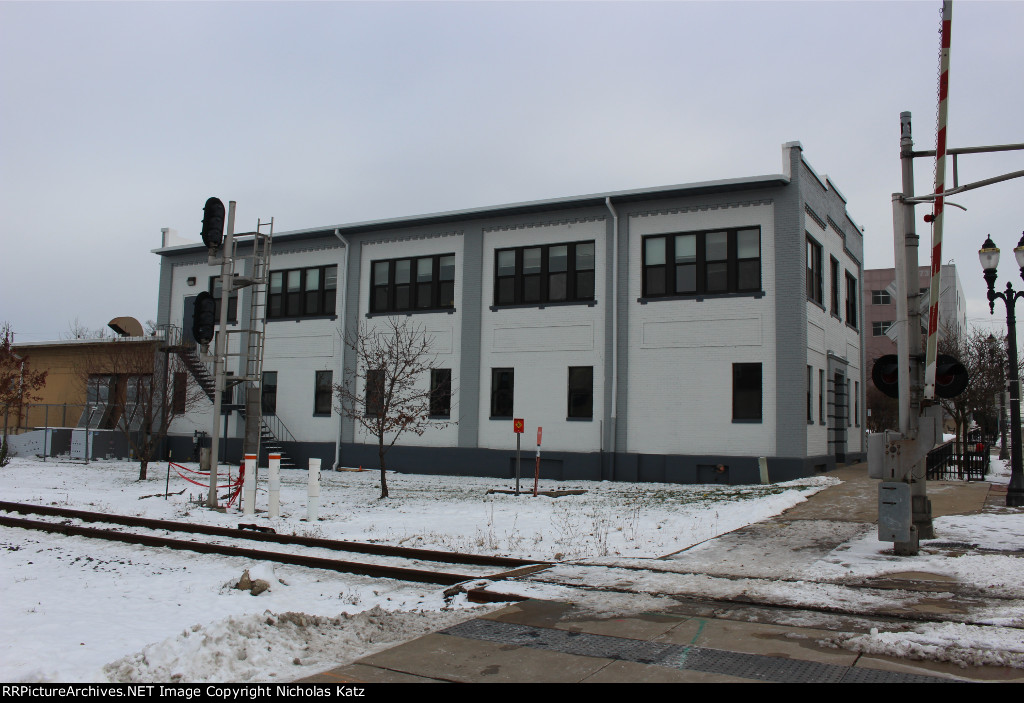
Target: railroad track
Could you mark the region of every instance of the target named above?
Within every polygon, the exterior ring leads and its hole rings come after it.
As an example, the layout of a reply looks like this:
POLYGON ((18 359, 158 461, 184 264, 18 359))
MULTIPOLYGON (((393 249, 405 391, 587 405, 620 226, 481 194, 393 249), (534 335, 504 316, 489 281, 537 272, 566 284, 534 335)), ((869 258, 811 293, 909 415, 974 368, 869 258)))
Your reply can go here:
MULTIPOLYGON (((237 529, 52 507, 0 501, 0 511, 49 518, 40 520, 0 515, 0 525, 4 526, 115 541, 157 548, 164 548, 246 558, 368 576, 449 586, 479 579, 500 580, 547 568, 551 563, 505 557, 469 554, 280 534, 249 529, 237 529), (292 551, 273 551, 238 545, 244 541, 271 543, 288 546, 292 551), (212 540, 180 539, 156 535, 154 531, 181 533, 216 538, 212 540), (364 555, 376 559, 357 561, 322 555, 326 552, 333 554, 342 553, 364 555), (114 525, 120 529, 105 529, 86 526, 78 523, 104 523, 114 525), (430 564, 433 568, 421 568, 424 563, 430 564), (320 555, 309 553, 320 549, 320 555)), ((470 596, 475 600, 500 600, 482 591, 473 591, 470 596)))

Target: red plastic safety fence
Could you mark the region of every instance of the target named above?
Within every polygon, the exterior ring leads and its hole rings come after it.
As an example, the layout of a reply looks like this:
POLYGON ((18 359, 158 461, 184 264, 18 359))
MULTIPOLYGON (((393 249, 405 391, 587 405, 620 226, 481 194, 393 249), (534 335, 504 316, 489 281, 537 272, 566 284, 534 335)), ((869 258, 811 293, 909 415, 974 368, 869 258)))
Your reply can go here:
MULTIPOLYGON (((203 487, 208 487, 208 482, 201 482, 187 476, 183 471, 198 477, 209 477, 209 472, 198 471, 169 461, 169 466, 173 467, 178 475, 185 480, 195 485, 203 487)), ((232 480, 229 475, 229 480, 227 483, 219 484, 217 488, 227 488, 231 490, 228 508, 236 501, 241 492, 244 478, 244 463, 240 469, 239 478, 232 480)))

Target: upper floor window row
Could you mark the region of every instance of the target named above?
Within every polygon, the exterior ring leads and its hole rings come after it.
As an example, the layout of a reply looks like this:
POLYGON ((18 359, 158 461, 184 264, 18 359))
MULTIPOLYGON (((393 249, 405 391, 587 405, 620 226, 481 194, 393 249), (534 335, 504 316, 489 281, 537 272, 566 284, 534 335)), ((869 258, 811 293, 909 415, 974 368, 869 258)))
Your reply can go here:
POLYGON ((502 249, 495 250, 494 302, 495 306, 542 304, 560 302, 593 301, 595 292, 595 241, 585 241, 502 249))
POLYGON ((754 227, 647 236, 643 238, 643 297, 652 297, 747 292, 761 291, 761 271, 760 228, 754 227))
POLYGON ((335 305, 337 289, 337 265, 332 265, 270 272, 267 318, 285 318, 333 315, 335 311, 335 305))
POLYGON ((430 256, 373 261, 371 265, 371 290, 370 313, 386 313, 417 310, 444 309, 454 308, 455 253, 430 256))

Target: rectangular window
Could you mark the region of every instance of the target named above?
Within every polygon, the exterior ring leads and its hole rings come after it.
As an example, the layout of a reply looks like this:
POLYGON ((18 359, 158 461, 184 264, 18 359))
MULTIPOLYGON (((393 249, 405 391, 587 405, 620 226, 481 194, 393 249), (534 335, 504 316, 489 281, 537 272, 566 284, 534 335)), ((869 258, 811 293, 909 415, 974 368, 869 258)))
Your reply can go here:
POLYGON ((819 370, 819 383, 818 406, 818 420, 820 424, 825 424, 825 374, 824 370, 819 370))
POLYGON ((271 371, 264 371, 262 376, 261 391, 261 402, 262 414, 270 416, 276 415, 277 377, 277 372, 271 371))
POLYGON ((315 376, 314 399, 314 415, 330 415, 332 407, 333 385, 333 372, 329 370, 316 371, 315 376))
POLYGON ((648 298, 761 291, 761 257, 759 228, 736 229, 694 232, 644 237, 642 247, 643 297, 648 298))
POLYGON ((855 382, 854 401, 854 412, 853 417, 855 426, 860 426, 860 420, 859 415, 860 411, 859 396, 859 382, 855 382))
POLYGON ((806 403, 806 412, 808 425, 813 423, 813 405, 812 401, 813 385, 813 368, 809 364, 807 367, 807 380, 806 403))
POLYGON ((566 243, 495 250, 494 306, 540 304, 564 302, 589 301, 594 299, 595 279, 595 243, 591 241, 566 243))
POLYGON ((366 380, 365 407, 365 415, 368 417, 378 417, 382 415, 384 411, 385 381, 385 371, 381 369, 376 370, 368 370, 366 380))
POLYGON ((887 290, 872 290, 872 305, 887 305, 892 303, 891 296, 887 290))
POLYGON ((838 317, 840 314, 840 279, 839 272, 840 270, 839 263, 834 257, 830 257, 831 269, 831 313, 838 317))
POLYGON ((878 337, 879 336, 884 336, 886 332, 893 323, 893 321, 872 321, 872 336, 878 337))
POLYGON ((568 367, 568 417, 592 419, 593 415, 593 367, 568 367))
POLYGON ((386 313, 448 309, 454 308, 455 254, 449 254, 376 261, 371 263, 370 313, 386 313))
POLYGON ((762 365, 758 363, 736 363, 732 365, 733 373, 733 421, 753 421, 760 422, 762 418, 762 365))
POLYGON ((337 294, 337 265, 296 269, 271 271, 269 277, 267 308, 267 319, 321 316, 329 316, 334 314, 337 294))
POLYGON ((185 413, 186 409, 188 383, 187 372, 174 372, 173 385, 172 412, 178 415, 185 413))
POLYGON ((847 399, 847 405, 846 410, 848 427, 853 426, 853 412, 852 414, 853 399, 850 393, 850 380, 847 378, 845 382, 845 391, 847 399))
POLYGON ((806 290, 807 298, 823 306, 823 281, 822 258, 822 247, 808 235, 806 241, 807 245, 806 262, 806 290))
POLYGON ((857 292, 857 280, 850 274, 846 272, 846 320, 848 324, 856 328, 858 323, 858 316, 857 311, 858 307, 857 292))
MULTIPOLYGON (((221 298, 222 288, 220 276, 211 276, 208 291, 214 298, 216 303, 215 310, 215 321, 219 325, 221 309, 221 298)), ((228 315, 227 320, 229 324, 237 324, 238 289, 234 289, 229 293, 228 306, 228 315)))
POLYGON ((430 383, 431 383, 430 394, 430 415, 434 417, 450 417, 451 409, 451 369, 432 369, 430 383))
POLYGON ((514 395, 514 368, 497 368, 492 370, 491 399, 491 418, 509 418, 513 417, 514 395))

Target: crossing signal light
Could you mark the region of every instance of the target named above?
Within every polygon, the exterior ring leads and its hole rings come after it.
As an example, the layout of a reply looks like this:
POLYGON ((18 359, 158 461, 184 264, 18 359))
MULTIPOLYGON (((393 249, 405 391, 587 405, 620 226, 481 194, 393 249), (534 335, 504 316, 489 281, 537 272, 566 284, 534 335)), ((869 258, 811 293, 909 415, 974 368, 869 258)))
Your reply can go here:
POLYGON ((942 398, 953 398, 961 394, 967 387, 969 383, 969 375, 966 369, 957 359, 948 355, 941 354, 937 356, 936 371, 936 394, 942 398))
POLYGON ((888 397, 897 398, 899 394, 898 389, 898 359, 897 355, 889 354, 880 357, 876 360, 872 369, 872 379, 877 389, 888 397))
POLYGON ((205 202, 202 226, 201 237, 206 246, 211 249, 216 249, 220 247, 223 239, 225 212, 224 204, 217 197, 211 197, 205 202))
POLYGON ((217 322, 216 315, 216 300, 209 292, 203 291, 197 295, 194 304, 192 335, 195 341, 202 346, 207 346, 213 339, 217 322))
MULTIPOLYGON (((936 367, 935 390, 937 397, 950 399, 958 396, 966 389, 969 383, 969 375, 965 367, 956 359, 950 355, 940 354, 937 358, 936 367)), ((872 371, 872 379, 875 385, 884 395, 894 398, 898 397, 898 382, 899 372, 898 359, 896 355, 891 354, 880 357, 875 361, 872 371)))

